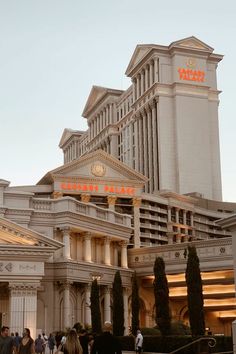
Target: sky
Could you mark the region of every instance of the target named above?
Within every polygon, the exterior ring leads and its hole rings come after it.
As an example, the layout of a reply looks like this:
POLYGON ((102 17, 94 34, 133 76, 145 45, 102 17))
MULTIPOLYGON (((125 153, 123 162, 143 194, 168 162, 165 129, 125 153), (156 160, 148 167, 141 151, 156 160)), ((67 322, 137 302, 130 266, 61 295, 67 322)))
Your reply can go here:
POLYGON ((63 164, 63 155, 58 145, 64 129, 87 130, 86 119, 82 117, 82 112, 91 89, 95 85, 125 90, 131 85, 130 79, 125 76, 125 71, 137 44, 155 44, 168 45, 172 42, 193 35, 214 48, 216 53, 223 54, 224 58, 218 67, 218 89, 221 90, 219 110, 219 124, 223 194, 223 201, 236 201, 236 164, 233 159, 236 154, 235 84, 236 32, 236 2, 232 0, 221 1, 201 0, 194 2, 183 0, 175 1, 141 0, 0 0, 0 178, 10 181, 12 185, 32 185, 37 183, 46 172, 63 164))

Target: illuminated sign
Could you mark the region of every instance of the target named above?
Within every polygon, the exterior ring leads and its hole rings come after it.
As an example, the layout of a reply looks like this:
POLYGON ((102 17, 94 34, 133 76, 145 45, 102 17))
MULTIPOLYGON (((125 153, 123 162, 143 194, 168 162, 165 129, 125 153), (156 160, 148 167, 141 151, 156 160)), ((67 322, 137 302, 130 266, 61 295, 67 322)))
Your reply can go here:
POLYGON ((205 72, 200 70, 195 70, 182 68, 178 68, 179 78, 180 80, 193 81, 200 82, 204 82, 205 80, 205 72))
POLYGON ((128 195, 133 196, 135 193, 135 189, 131 187, 118 186, 110 185, 84 184, 85 183, 74 183, 68 182, 66 183, 61 183, 60 186, 61 189, 67 191, 91 192, 100 193, 108 193, 113 194, 128 195))

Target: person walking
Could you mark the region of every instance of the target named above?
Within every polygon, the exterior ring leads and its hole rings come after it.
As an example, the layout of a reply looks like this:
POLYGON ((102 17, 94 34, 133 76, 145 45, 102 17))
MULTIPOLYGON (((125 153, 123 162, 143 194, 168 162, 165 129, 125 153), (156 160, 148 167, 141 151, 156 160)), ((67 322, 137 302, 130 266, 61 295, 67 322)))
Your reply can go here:
POLYGON ((79 334, 79 340, 83 350, 83 354, 88 354, 88 346, 89 340, 87 332, 85 329, 81 329, 81 330, 79 334))
POLYGON ((121 345, 118 339, 111 333, 112 329, 112 325, 111 322, 107 321, 104 324, 103 328, 103 332, 100 336, 95 337, 93 345, 92 344, 91 354, 122 354, 121 345))
POLYGON ((50 333, 48 339, 48 345, 50 354, 53 354, 54 348, 56 343, 55 340, 54 335, 53 337, 52 333, 50 333))
POLYGON ((75 329, 71 329, 67 335, 65 344, 60 344, 56 353, 58 353, 61 351, 65 352, 63 353, 66 354, 82 354, 83 352, 82 348, 79 341, 77 333, 75 329))
POLYGON ((135 340, 135 349, 136 353, 139 353, 140 354, 142 350, 143 344, 143 337, 140 330, 137 330, 137 334, 135 340))
POLYGON ((13 354, 13 350, 14 352, 15 350, 14 344, 13 337, 9 336, 9 327, 5 326, 4 325, 1 329, 0 342, 0 354, 13 354))
POLYGON ((23 333, 23 337, 19 346, 19 349, 18 354, 35 354, 35 348, 34 341, 31 336, 29 328, 24 328, 23 333))
POLYGON ((14 340, 15 353, 18 354, 19 348, 20 343, 21 343, 22 338, 23 337, 19 336, 18 332, 15 332, 15 335, 13 340, 14 340))
POLYGON ((36 354, 42 354, 44 350, 44 340, 41 336, 41 334, 38 334, 38 338, 35 341, 35 350, 36 354))

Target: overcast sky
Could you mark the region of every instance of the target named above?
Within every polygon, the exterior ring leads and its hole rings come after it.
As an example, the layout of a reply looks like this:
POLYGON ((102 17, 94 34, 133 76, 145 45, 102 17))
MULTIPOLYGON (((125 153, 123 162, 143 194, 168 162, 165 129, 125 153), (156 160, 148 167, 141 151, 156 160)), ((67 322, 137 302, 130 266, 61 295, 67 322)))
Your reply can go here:
POLYGON ((11 185, 20 185, 35 184, 47 171, 55 168, 63 163, 62 153, 58 146, 64 128, 83 130, 87 128, 86 120, 81 115, 92 85, 97 85, 125 90, 131 83, 124 73, 137 44, 148 43, 167 45, 174 41, 193 35, 214 48, 216 53, 226 55, 218 68, 218 87, 221 91, 219 112, 223 195, 225 201, 236 201, 236 165, 235 161, 236 151, 235 83, 236 33, 236 2, 232 0, 221 1, 205 0, 191 1, 125 0, 0 0, 0 178, 11 181, 11 185))

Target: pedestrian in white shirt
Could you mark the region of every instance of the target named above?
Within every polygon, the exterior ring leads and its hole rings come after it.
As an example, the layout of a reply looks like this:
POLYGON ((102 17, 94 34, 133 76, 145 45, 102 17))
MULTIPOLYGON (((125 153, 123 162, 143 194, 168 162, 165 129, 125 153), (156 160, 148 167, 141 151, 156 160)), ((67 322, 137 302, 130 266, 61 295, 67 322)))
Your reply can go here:
POLYGON ((135 349, 136 353, 139 353, 140 354, 142 350, 143 344, 143 337, 140 330, 137 330, 137 334, 135 340, 135 349))

